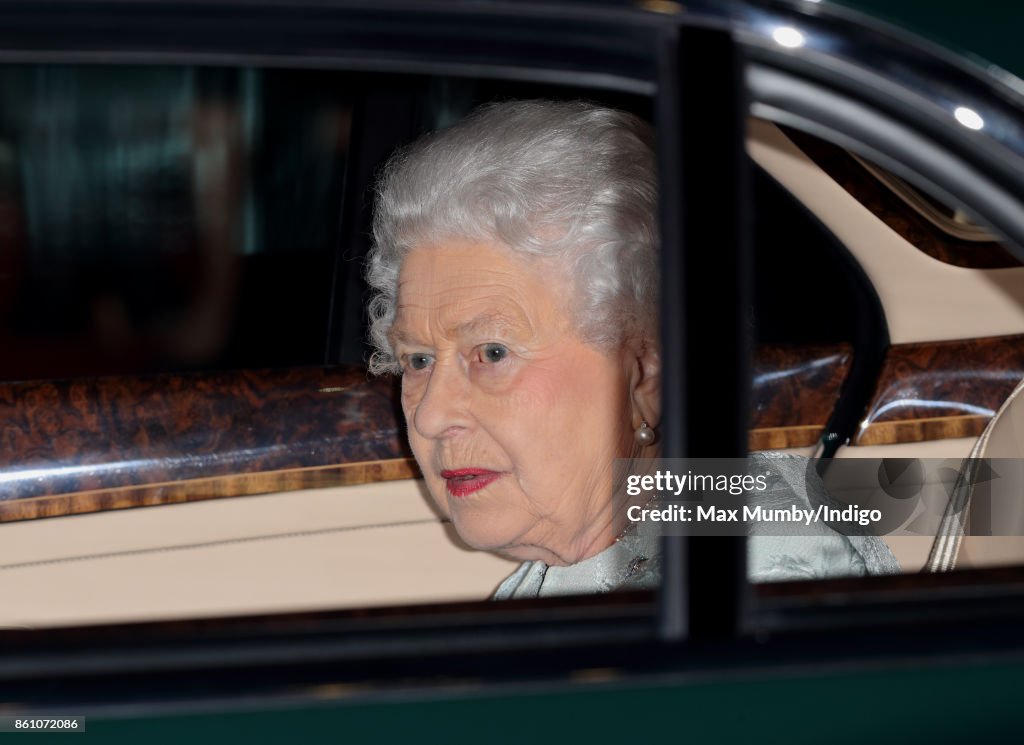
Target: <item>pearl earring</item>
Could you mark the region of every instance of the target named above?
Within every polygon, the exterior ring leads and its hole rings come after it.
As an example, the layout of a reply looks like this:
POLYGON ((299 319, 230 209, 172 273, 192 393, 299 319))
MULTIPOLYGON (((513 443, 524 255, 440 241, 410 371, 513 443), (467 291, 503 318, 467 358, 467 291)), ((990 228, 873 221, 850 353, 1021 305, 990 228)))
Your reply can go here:
POLYGON ((653 444, 656 438, 655 430, 651 429, 645 419, 643 420, 640 426, 634 430, 634 438, 637 443, 642 446, 647 446, 653 444))

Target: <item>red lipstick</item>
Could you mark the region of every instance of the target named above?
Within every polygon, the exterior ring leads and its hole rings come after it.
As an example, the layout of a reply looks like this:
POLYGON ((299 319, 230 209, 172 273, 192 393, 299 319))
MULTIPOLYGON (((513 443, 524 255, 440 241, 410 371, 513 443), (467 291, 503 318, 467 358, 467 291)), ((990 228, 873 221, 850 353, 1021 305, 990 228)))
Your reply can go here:
POLYGON ((456 497, 464 497, 485 487, 505 474, 486 469, 472 468, 451 470, 442 470, 440 474, 446 482, 446 486, 449 493, 456 497))

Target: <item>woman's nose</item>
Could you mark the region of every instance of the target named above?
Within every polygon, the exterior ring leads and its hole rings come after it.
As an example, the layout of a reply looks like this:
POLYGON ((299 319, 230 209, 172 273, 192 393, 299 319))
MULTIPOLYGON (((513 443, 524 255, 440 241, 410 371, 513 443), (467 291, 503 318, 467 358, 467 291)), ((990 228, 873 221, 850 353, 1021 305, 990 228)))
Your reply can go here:
POLYGON ((455 363, 434 363, 425 389, 416 407, 413 418, 413 424, 420 435, 427 438, 436 439, 454 436, 468 428, 470 420, 468 413, 468 380, 455 363))

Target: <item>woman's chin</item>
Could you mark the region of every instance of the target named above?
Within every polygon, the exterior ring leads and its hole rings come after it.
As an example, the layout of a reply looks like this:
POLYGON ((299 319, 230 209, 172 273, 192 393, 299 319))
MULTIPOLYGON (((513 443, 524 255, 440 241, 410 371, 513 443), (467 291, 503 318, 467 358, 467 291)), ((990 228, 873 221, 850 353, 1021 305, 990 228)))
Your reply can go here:
POLYGON ((543 546, 521 542, 521 536, 502 535, 483 529, 479 531, 463 530, 456 522, 456 531, 464 543, 471 548, 495 554, 519 562, 540 560, 550 565, 564 565, 567 563, 557 553, 543 546))
POLYGON ((521 545, 518 541, 524 533, 507 530, 507 526, 497 526, 494 521, 475 516, 467 519, 461 519, 457 512, 453 512, 452 521, 456 531, 462 541, 472 549, 494 553, 513 560, 522 561, 536 559, 549 554, 533 546, 521 545))
POLYGON ((457 515, 453 515, 453 524, 457 533, 462 541, 469 547, 476 550, 505 554, 504 550, 511 537, 495 531, 493 525, 479 525, 476 520, 460 521, 457 515))

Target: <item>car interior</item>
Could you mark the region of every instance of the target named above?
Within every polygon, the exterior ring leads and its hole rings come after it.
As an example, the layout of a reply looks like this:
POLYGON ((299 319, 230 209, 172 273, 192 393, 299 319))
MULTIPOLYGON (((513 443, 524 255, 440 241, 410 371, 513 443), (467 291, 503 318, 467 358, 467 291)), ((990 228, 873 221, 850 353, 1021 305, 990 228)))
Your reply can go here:
MULTIPOLYGON (((18 596, 0 609, 0 628, 22 628, 485 600, 515 565, 506 559, 466 548, 430 503, 404 439, 396 381, 367 376, 362 260, 367 250, 374 175, 393 151, 422 133, 447 126, 483 102, 521 98, 589 99, 654 119, 651 99, 640 95, 497 79, 255 68, 5 65, 0 77, 0 341, 7 351, 0 360, 0 596, 18 596)), ((1024 268, 964 205, 946 205, 926 188, 815 135, 752 116, 747 127, 754 264, 749 449, 842 458, 954 459, 1015 456, 1020 453, 1020 382, 1024 376, 1024 268)), ((906 574, 1023 563, 1024 538, 967 536, 948 522, 934 537, 896 533, 885 537, 906 574)), ((960 488, 950 500, 971 500, 971 488, 960 488)))

